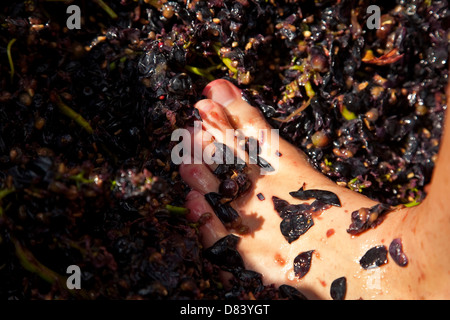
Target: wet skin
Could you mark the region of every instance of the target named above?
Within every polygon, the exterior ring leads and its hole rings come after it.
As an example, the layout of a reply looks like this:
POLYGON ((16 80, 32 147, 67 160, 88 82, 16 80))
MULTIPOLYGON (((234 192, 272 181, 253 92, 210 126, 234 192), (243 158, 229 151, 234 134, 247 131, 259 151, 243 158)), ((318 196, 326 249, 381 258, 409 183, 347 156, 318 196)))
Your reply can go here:
MULTIPOLYGON (((351 235, 346 231, 351 223, 351 213, 363 207, 370 208, 378 203, 360 194, 337 185, 312 167, 303 152, 280 138, 277 150, 270 148, 271 132, 264 138, 261 156, 275 166, 276 174, 261 176, 259 166, 249 164, 249 177, 252 182, 251 190, 232 202, 232 206, 238 211, 246 228, 244 234, 226 228, 214 214, 200 228, 203 244, 206 249, 229 233, 238 234, 240 238, 237 248, 243 258, 246 268, 261 273, 265 284, 287 284, 295 287, 310 299, 331 299, 330 287, 334 280, 345 276, 347 287, 345 299, 450 299, 450 259, 448 255, 450 227, 450 213, 445 205, 445 191, 450 186, 448 169, 446 165, 450 159, 450 131, 446 130, 441 142, 441 149, 428 195, 422 204, 413 208, 398 208, 386 215, 382 223, 357 235, 351 235), (305 183, 305 189, 317 189, 330 191, 338 196, 341 206, 332 206, 313 217, 315 225, 290 244, 280 232, 280 223, 282 219, 274 209, 272 196, 287 200, 290 204, 312 203, 314 199, 302 200, 292 197, 289 193, 300 189, 305 183), (364 269, 359 262, 369 249, 384 245, 387 249, 394 239, 400 239, 404 253, 408 259, 407 266, 399 266, 388 254, 386 263, 374 268, 364 269), (298 255, 312 250, 311 267, 301 279, 295 271, 294 262, 298 255)), ((247 136, 252 136, 259 129, 272 129, 258 110, 241 99, 241 90, 224 80, 215 80, 205 88, 204 95, 208 98, 197 102, 196 107, 201 115, 203 132, 218 131, 224 136, 227 129, 238 129, 247 136)), ((186 205, 190 210, 188 218, 196 222, 203 214, 214 212, 203 196, 210 192, 218 192, 220 180, 212 173, 216 165, 198 164, 181 164, 180 175, 193 190, 188 194, 186 205)), ((199 134, 191 128, 193 146, 204 148, 212 141, 202 141, 199 134)), ((229 276, 224 271, 223 277, 225 284, 229 276)), ((450 126, 450 121, 447 116, 446 127, 450 126)))

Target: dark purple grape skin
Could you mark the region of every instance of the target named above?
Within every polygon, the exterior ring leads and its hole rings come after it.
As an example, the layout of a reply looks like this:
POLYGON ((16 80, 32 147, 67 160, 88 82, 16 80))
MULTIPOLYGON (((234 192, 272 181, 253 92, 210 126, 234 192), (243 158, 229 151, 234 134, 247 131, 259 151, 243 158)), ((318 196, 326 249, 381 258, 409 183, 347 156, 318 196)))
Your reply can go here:
POLYGON ((290 192, 290 195, 295 198, 302 200, 307 200, 313 198, 321 201, 324 203, 339 207, 341 206, 340 200, 336 194, 330 191, 324 190, 318 190, 314 189, 304 190, 304 189, 303 185, 299 190, 294 192, 290 192))
POLYGON ((397 265, 403 267, 407 266, 408 262, 408 259, 406 255, 403 251, 403 249, 402 242, 400 238, 393 239, 389 247, 389 253, 391 257, 397 265))
POLYGON ((292 216, 302 214, 306 214, 310 215, 311 206, 307 204, 300 204, 296 205, 292 204, 288 204, 288 205, 284 207, 278 212, 281 218, 291 217, 292 216))
POLYGON ((256 155, 260 154, 261 150, 258 140, 252 137, 246 137, 245 140, 244 148, 248 153, 252 155, 256 155))
POLYGON ((278 212, 278 213, 285 207, 290 204, 285 200, 281 199, 275 196, 272 196, 272 200, 274 205, 274 210, 278 212))
POLYGON ((222 181, 219 186, 219 193, 223 195, 224 197, 229 198, 233 198, 237 195, 239 191, 239 187, 237 182, 231 179, 226 179, 222 181))
POLYGON ((311 250, 309 251, 303 252, 298 255, 294 260, 294 272, 296 276, 300 279, 304 277, 309 271, 311 266, 312 255, 315 250, 311 250))
POLYGON ((287 298, 290 300, 308 300, 306 296, 295 288, 291 286, 287 285, 284 284, 279 287, 279 290, 281 297, 286 298, 287 298))
POLYGON ((325 204, 321 205, 314 201, 311 205, 305 203, 301 204, 293 205, 295 204, 290 204, 286 201, 273 195, 272 200, 274 204, 274 208, 277 212, 281 218, 283 218, 294 215, 302 214, 306 214, 311 215, 312 212, 315 212, 326 206, 325 204))
POLYGON ((302 235, 308 231, 314 224, 313 219, 309 215, 305 214, 300 214, 298 215, 293 215, 285 217, 280 224, 280 228, 281 232, 287 241, 291 243, 296 240, 302 235))
POLYGON ((220 239, 212 245, 212 246, 205 250, 205 257, 213 263, 216 264, 224 270, 228 271, 233 272, 244 269, 244 263, 242 257, 236 249, 237 244, 240 238, 232 234, 230 234, 220 239))
POLYGON ((228 203, 221 203, 222 197, 219 193, 211 192, 206 194, 205 193, 205 198, 212 208, 217 217, 223 222, 221 223, 227 224, 235 221, 239 219, 239 215, 235 209, 231 207, 228 203))
POLYGON ((228 204, 221 204, 214 208, 213 208, 215 213, 221 221, 222 223, 227 224, 231 223, 239 219, 239 215, 237 211, 232 207, 228 204))
POLYGON ((387 255, 388 251, 385 245, 380 245, 372 248, 368 250, 360 260, 360 265, 365 269, 370 269, 378 267, 386 263, 387 263, 387 255))
POLYGON ((245 139, 244 150, 248 153, 249 159, 251 164, 256 164, 263 170, 271 172, 275 170, 265 159, 259 156, 259 155, 261 151, 258 140, 252 137, 246 137, 245 139))
POLYGON ((249 179, 247 174, 243 173, 238 173, 237 177, 235 179, 239 187, 239 194, 243 194, 247 191, 248 191, 251 186, 251 182, 249 179))
POLYGON ((333 300, 344 300, 346 294, 347 286, 346 279, 345 277, 341 277, 336 279, 332 282, 330 289, 330 295, 333 300))
POLYGON ((222 203, 221 202, 222 196, 219 194, 214 192, 210 192, 210 193, 205 194, 205 198, 212 208, 219 206, 218 205, 222 203))
POLYGON ((258 155, 257 158, 257 163, 260 168, 266 171, 271 172, 275 171, 275 170, 270 163, 266 161, 266 160, 258 155))
POLYGON ((290 204, 286 201, 273 195, 272 199, 275 210, 283 220, 280 224, 280 230, 286 240, 290 243, 298 239, 303 234, 309 230, 314 224, 312 217, 312 215, 320 212, 330 207, 330 205, 319 200, 316 200, 311 204, 304 203, 300 204, 290 204))

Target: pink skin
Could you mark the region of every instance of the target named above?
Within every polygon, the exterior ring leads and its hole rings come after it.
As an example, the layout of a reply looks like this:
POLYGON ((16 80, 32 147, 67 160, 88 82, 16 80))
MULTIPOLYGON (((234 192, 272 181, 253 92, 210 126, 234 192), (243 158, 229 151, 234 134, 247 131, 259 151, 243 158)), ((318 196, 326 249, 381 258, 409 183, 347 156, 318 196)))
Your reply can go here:
MULTIPOLYGON (((431 299, 450 298, 450 258, 448 254, 450 221, 443 194, 449 187, 449 169, 445 164, 450 162, 450 130, 445 130, 441 150, 428 196, 424 203, 416 207, 398 209, 388 215, 382 224, 357 236, 351 236, 346 231, 351 222, 350 217, 351 212, 360 208, 373 206, 376 202, 360 194, 339 186, 310 166, 305 155, 301 151, 280 138, 279 151, 283 157, 279 157, 273 152, 263 151, 262 156, 269 162, 277 163, 277 172, 273 175, 260 175, 257 167, 250 165, 251 190, 231 204, 241 215, 243 224, 248 227, 248 232, 239 235, 240 239, 238 247, 247 268, 262 273, 264 284, 287 284, 296 287, 310 299, 330 299, 330 286, 333 280, 343 276, 347 277, 347 290, 346 299, 431 299), (272 195, 294 203, 303 203, 289 196, 290 191, 298 190, 305 182, 307 190, 313 188, 332 191, 340 198, 343 207, 332 207, 314 218, 315 225, 299 239, 289 244, 279 231, 281 219, 273 208, 272 195), (389 255, 388 263, 380 267, 368 270, 361 268, 358 260, 371 248, 378 245, 388 246, 394 238, 401 238, 404 250, 409 260, 407 267, 398 267, 389 255), (293 271, 293 261, 298 253, 314 249, 310 272, 298 280, 293 271), (259 192, 266 198, 263 202, 256 197, 259 192)), ((234 129, 239 129, 249 137, 254 129, 271 129, 259 110, 242 101, 240 89, 225 80, 217 80, 210 83, 204 90, 205 99, 195 104, 203 120, 203 131, 234 129)), ((196 222, 203 214, 214 212, 202 195, 218 190, 219 181, 212 172, 214 165, 201 164, 181 164, 180 175, 193 190, 188 194, 186 204, 190 211, 188 218, 196 222)), ((200 228, 204 248, 208 247, 229 233, 237 233, 237 230, 228 230, 215 215, 211 216, 200 228)), ((203 148, 209 143, 194 137, 193 142, 203 148)), ((446 127, 450 126, 450 120, 446 118, 446 127)), ((227 283, 228 276, 224 273, 224 282, 227 283)), ((265 144, 272 141, 267 137, 265 144)))

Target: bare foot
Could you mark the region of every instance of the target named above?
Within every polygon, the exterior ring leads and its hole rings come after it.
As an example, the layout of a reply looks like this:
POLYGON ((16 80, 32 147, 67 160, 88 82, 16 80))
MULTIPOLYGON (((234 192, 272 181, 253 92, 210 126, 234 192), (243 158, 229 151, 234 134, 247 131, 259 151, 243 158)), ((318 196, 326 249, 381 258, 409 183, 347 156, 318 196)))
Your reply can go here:
MULTIPOLYGON (((278 150, 263 148, 261 156, 276 167, 276 175, 260 175, 259 166, 250 165, 249 177, 252 182, 251 189, 231 203, 242 218, 242 224, 248 227, 246 234, 237 234, 240 238, 237 248, 243 258, 246 268, 261 273, 265 284, 288 285, 295 287, 310 299, 330 299, 330 287, 335 279, 346 277, 346 299, 411 299, 435 297, 436 292, 442 292, 440 281, 431 281, 420 244, 412 232, 417 226, 417 209, 398 208, 387 214, 381 224, 358 235, 351 235, 347 231, 352 221, 351 216, 353 211, 374 206, 376 202, 360 194, 339 186, 311 167, 303 153, 296 148, 280 138, 278 150), (280 230, 281 217, 274 209, 272 197, 278 197, 292 204, 311 203, 314 199, 304 201, 293 198, 289 193, 297 190, 305 183, 305 189, 329 190, 340 198, 341 207, 333 206, 312 217, 314 225, 297 239, 289 243, 280 230), (407 266, 398 266, 390 254, 386 255, 387 263, 366 270, 359 261, 371 248, 379 246, 388 249, 393 239, 400 239, 408 261, 407 266), (312 250, 310 269, 303 276, 294 265, 298 265, 297 255, 312 250)), ((203 131, 218 130, 225 134, 226 129, 240 129, 246 136, 252 136, 256 129, 271 129, 260 112, 242 100, 240 90, 225 80, 216 80, 206 87, 204 93, 208 99, 198 102, 196 106, 203 120, 203 131)), ((218 192, 219 180, 212 172, 213 165, 199 164, 181 164, 180 174, 193 190, 188 194, 186 206, 190 209, 189 218, 196 222, 204 213, 214 212, 203 196, 210 192, 218 192)), ((226 235, 237 230, 229 230, 213 215, 201 228, 202 239, 205 249, 226 235)), ((205 147, 205 143, 194 137, 194 142, 205 147)), ((270 137, 266 137, 264 144, 270 144, 270 137)))

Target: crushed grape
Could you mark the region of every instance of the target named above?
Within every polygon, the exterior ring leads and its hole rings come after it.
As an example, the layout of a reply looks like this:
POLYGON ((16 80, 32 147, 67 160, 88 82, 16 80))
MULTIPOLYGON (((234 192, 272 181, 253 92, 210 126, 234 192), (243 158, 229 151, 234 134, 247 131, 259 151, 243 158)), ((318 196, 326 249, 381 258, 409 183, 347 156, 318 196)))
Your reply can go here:
POLYGON ((373 228, 380 224, 383 220, 385 215, 393 210, 391 206, 384 204, 377 204, 370 208, 361 208, 352 212, 351 217, 351 223, 347 231, 349 233, 353 235, 357 235, 370 228, 373 228))

